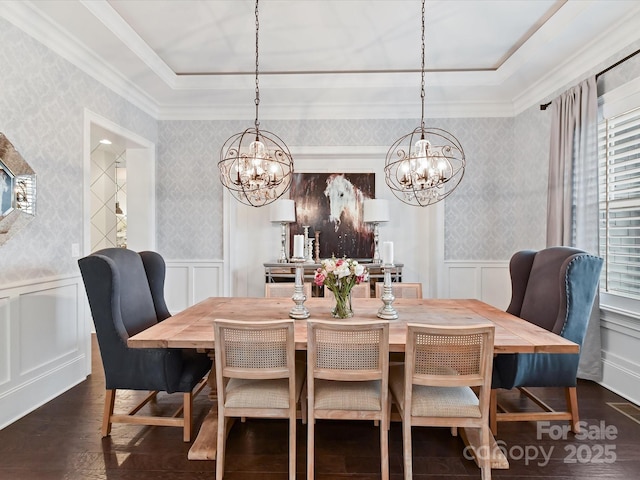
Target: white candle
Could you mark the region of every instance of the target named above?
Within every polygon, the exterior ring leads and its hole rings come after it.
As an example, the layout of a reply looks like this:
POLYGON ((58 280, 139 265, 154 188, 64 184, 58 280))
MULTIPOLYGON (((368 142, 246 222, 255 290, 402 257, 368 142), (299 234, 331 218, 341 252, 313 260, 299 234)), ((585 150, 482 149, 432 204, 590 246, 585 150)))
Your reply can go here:
POLYGON ((392 265, 394 260, 393 242, 387 241, 383 242, 382 257, 383 264, 388 265, 392 265))
POLYGON ((293 257, 296 257, 301 258, 305 255, 303 254, 304 236, 302 235, 294 235, 294 242, 293 257))

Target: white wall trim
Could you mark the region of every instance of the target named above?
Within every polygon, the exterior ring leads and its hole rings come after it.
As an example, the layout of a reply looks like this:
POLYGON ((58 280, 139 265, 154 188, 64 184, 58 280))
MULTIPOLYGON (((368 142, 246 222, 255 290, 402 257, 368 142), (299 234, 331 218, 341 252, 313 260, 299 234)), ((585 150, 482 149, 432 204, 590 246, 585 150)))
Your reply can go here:
MULTIPOLYGON (((441 291, 439 271, 441 271, 444 252, 444 206, 441 201, 436 207, 418 208, 409 206, 397 199, 385 183, 383 171, 388 145, 370 146, 289 146, 294 153, 295 173, 337 173, 370 172, 376 174, 375 197, 389 200, 391 218, 396 219, 380 226, 380 241, 393 241, 397 261, 404 263, 403 278, 407 281, 423 283, 423 290, 427 296, 436 296, 441 291)), ((225 240, 229 239, 224 258, 233 269, 230 273, 230 295, 235 296, 264 296, 264 263, 276 261, 280 247, 280 226, 269 221, 269 208, 254 208, 245 206, 231 199, 227 209, 229 223, 225 222, 225 240)), ((327 253, 321 251, 320 255, 323 259, 327 253)), ((223 199, 229 195, 225 192, 223 199)))
POLYGON ((635 316, 626 315, 622 310, 612 310, 608 308, 601 308, 601 327, 603 376, 600 384, 619 395, 635 403, 640 405, 640 363, 637 359, 637 346, 640 342, 640 324, 635 316))
POLYGON ((72 280, 79 280, 82 276, 78 273, 73 274, 68 274, 44 277, 32 280, 24 280, 3 284, 0 287, 0 297, 3 296, 1 292, 11 290, 24 288, 29 291, 36 286, 50 284, 56 282, 66 282, 72 280))
POLYGON ((169 311, 174 314, 209 297, 216 297, 225 296, 225 275, 226 265, 224 261, 219 259, 203 260, 184 259, 174 260, 165 260, 166 268, 165 291, 165 297, 169 311))
POLYGON ((7 334, 0 336, 0 394, 0 429, 27 414, 85 379, 91 372, 91 347, 89 330, 85 317, 85 299, 84 288, 80 274, 42 278, 29 282, 22 281, 0 287, 0 331, 7 334))
POLYGON ((507 309, 511 296, 511 286, 509 270, 509 260, 483 261, 468 260, 464 261, 458 261, 446 260, 444 264, 443 298, 475 298, 492 305, 503 310, 507 309))
POLYGON ((624 358, 607 352, 603 352, 602 362, 603 374, 603 380, 599 383, 607 389, 636 404, 640 404, 640 373, 635 369, 631 369, 624 366, 624 358))
POLYGON ((128 165, 127 191, 129 204, 128 215, 129 224, 128 229, 130 247, 135 250, 142 250, 146 249, 155 250, 156 234, 156 203, 155 199, 156 189, 155 181, 156 161, 155 144, 147 139, 86 108, 84 112, 83 165, 83 238, 82 255, 89 255, 91 251, 90 233, 91 229, 91 152, 93 147, 91 143, 92 127, 98 127, 104 129, 125 140, 127 148, 127 154, 131 160, 128 165))

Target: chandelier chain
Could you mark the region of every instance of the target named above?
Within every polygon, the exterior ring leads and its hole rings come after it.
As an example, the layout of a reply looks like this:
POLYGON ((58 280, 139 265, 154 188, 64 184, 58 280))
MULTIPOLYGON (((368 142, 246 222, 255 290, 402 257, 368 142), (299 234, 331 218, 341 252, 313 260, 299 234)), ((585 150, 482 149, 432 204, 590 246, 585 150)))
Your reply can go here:
POLYGON ((255 119, 254 123, 256 131, 256 134, 259 129, 259 125, 258 114, 260 99, 259 86, 259 80, 258 78, 259 72, 259 17, 258 6, 259 0, 256 0, 255 7, 255 28, 256 32, 255 39, 255 53, 256 51, 255 60, 255 101, 254 99, 255 107, 255 119))
POLYGON ((389 148, 385 161, 385 181, 396 197, 408 205, 425 207, 444 200, 455 190, 463 177, 466 163, 465 154, 459 141, 450 133, 441 128, 425 128, 425 111, 426 69, 425 65, 426 39, 426 0, 421 1, 421 125, 400 138, 389 148))
POLYGON ((421 74, 421 127, 424 131, 425 126, 424 117, 425 95, 425 0, 422 0, 422 4, 421 33, 421 74))
POLYGON ((293 159, 289 150, 285 143, 274 133, 259 129, 259 106, 260 102, 259 79, 259 1, 255 0, 255 101, 255 116, 254 127, 249 128, 228 138, 221 148, 218 166, 220 173, 220 181, 235 199, 244 204, 255 207, 260 207, 270 204, 278 199, 288 191, 291 185, 293 174, 293 159))

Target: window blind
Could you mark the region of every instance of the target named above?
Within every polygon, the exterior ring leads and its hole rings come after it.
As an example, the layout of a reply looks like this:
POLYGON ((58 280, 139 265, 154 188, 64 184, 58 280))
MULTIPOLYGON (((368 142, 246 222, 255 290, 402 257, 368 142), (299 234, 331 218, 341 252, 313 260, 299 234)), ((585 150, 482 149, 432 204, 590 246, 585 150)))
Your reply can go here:
POLYGON ((599 165, 600 254, 605 260, 601 281, 601 289, 606 292, 640 299, 640 107, 624 113, 604 119, 599 125, 598 139, 599 165))

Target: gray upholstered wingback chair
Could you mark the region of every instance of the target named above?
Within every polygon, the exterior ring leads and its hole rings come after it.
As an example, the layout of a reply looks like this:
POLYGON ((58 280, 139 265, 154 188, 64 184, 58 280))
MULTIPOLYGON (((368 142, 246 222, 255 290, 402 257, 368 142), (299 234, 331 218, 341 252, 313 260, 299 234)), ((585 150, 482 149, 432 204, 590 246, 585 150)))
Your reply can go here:
POLYGON ((112 423, 133 423, 137 424, 177 426, 182 427, 184 441, 190 441, 192 434, 191 412, 193 395, 198 393, 205 384, 204 378, 211 367, 212 362, 206 355, 187 350, 163 348, 129 348, 126 343, 128 338, 170 317, 164 298, 165 262, 159 254, 148 251, 139 253, 121 248, 108 248, 96 252, 78 261, 84 282, 95 327, 105 374, 106 386, 105 404, 102 429, 103 436, 109 436, 112 423), (138 409, 133 409, 130 414, 113 415, 116 393, 118 389, 152 391, 139 405, 144 405, 155 398, 158 391, 183 393, 182 417, 173 418, 135 415, 138 409))
MULTIPOLYGON (((512 296, 507 312, 526 320, 582 346, 597 290, 603 260, 578 249, 567 247, 551 247, 540 251, 519 251, 510 260, 510 270, 512 285, 512 296)), ((570 420, 573 431, 577 433, 579 419, 577 399, 577 372, 580 354, 555 354, 538 353, 534 354, 500 354, 495 357, 494 362, 491 402, 491 429, 496 434, 498 421, 562 420, 570 420), (498 402, 497 392, 498 388, 507 389, 518 388, 542 408, 544 412, 507 412, 498 402), (525 387, 564 387, 567 406, 567 412, 553 411, 525 387)))

